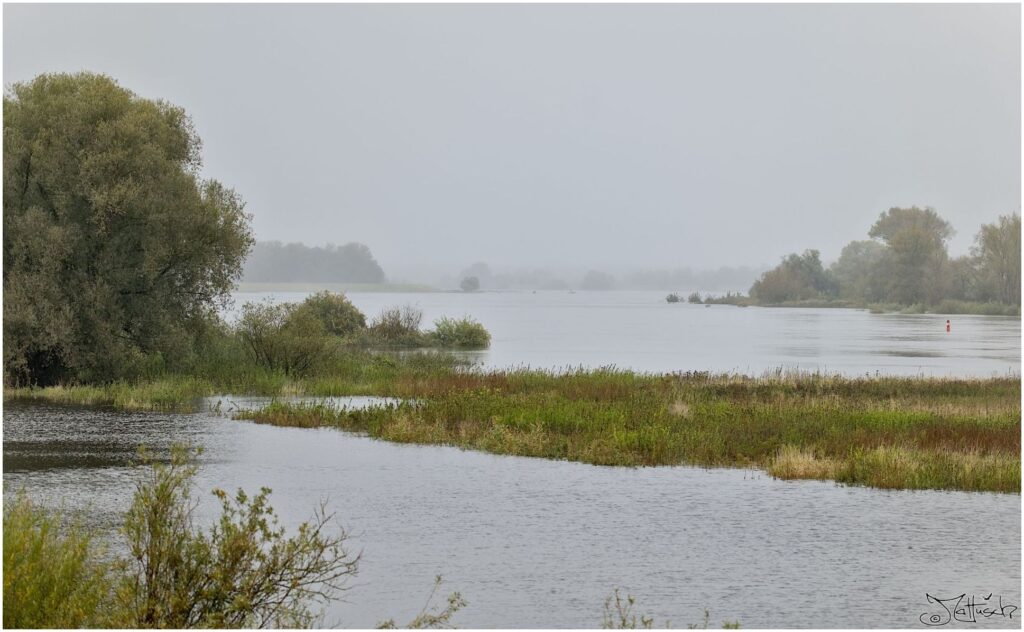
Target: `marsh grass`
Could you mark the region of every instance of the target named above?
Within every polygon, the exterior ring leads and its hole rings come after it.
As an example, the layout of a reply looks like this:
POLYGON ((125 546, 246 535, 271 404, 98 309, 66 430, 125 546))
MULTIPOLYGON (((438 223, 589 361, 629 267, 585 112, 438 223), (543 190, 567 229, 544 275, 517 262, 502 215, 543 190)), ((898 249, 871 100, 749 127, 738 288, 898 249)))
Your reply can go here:
POLYGON ((324 397, 358 395, 396 397, 408 403, 341 411, 325 405, 276 403, 239 416, 262 423, 304 428, 333 427, 395 442, 449 445, 493 453, 566 460, 613 466, 689 465, 763 468, 778 478, 811 478, 884 488, 951 489, 1020 493, 1020 378, 969 379, 909 377, 844 377, 831 374, 776 371, 757 376, 695 372, 659 375, 613 369, 568 369, 558 372, 523 369, 485 372, 442 352, 375 353, 362 351, 335 354, 319 372, 299 378, 243 365, 186 378, 170 376, 108 385, 5 390, 5 399, 24 398, 76 405, 98 405, 137 410, 194 410, 199 398, 217 393, 324 397))
POLYGON ((449 445, 495 453, 578 461, 600 465, 635 466, 678 465, 762 467, 775 477, 824 479, 883 488, 950 489, 1020 493, 1020 385, 1017 379, 846 378, 833 375, 778 372, 759 377, 698 374, 655 376, 615 370, 572 371, 561 374, 523 370, 498 372, 467 371, 398 375, 384 394, 416 401, 352 410, 317 404, 276 404, 238 415, 262 423, 300 427, 332 427, 395 442, 449 445))

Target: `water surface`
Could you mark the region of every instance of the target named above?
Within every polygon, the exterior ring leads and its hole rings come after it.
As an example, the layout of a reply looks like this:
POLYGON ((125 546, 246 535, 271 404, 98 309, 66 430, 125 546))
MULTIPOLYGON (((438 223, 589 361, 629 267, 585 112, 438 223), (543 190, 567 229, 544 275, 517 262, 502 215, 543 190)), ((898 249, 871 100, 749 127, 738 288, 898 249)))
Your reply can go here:
MULTIPOLYGON (((312 430, 263 426, 206 413, 191 415, 121 413, 13 404, 4 413, 4 492, 24 487, 46 505, 87 509, 92 520, 112 529, 126 507, 140 470, 131 464, 138 443, 164 454, 174 441, 205 445, 199 489, 271 486, 273 504, 289 528, 308 517, 320 499, 326 498, 353 534, 352 548, 363 551, 362 571, 343 601, 330 606, 324 624, 371 627, 385 617, 407 622, 420 610, 437 573, 470 602, 455 622, 464 627, 599 627, 604 599, 616 586, 638 596, 642 611, 681 628, 700 621, 704 608, 711 609, 713 625, 736 618, 746 627, 919 627, 918 618, 929 609, 924 594, 1001 593, 1007 601, 1020 605, 1020 496, 982 493, 893 491, 841 487, 829 482, 777 481, 757 471, 671 467, 629 469, 484 454, 443 447, 392 444, 328 429, 312 430)), ((214 503, 204 492, 200 521, 212 520, 214 503)), ((1020 626, 1015 620, 993 620, 969 627, 1020 626)))
MULTIPOLYGON (((849 375, 872 374, 958 376, 984 376, 1020 374, 1021 330, 1020 317, 872 314, 865 310, 715 306, 666 303, 663 292, 539 292, 349 293, 350 300, 371 319, 387 307, 411 304, 423 310, 425 327, 441 316, 476 318, 493 334, 490 350, 466 354, 491 367, 533 366, 538 368, 597 367, 611 365, 647 372, 698 371, 758 373, 783 367, 843 373, 849 375), (945 319, 952 319, 952 332, 945 333, 945 319)), ((227 315, 232 318, 246 301, 301 301, 308 293, 287 292, 235 293, 235 306, 227 315)))

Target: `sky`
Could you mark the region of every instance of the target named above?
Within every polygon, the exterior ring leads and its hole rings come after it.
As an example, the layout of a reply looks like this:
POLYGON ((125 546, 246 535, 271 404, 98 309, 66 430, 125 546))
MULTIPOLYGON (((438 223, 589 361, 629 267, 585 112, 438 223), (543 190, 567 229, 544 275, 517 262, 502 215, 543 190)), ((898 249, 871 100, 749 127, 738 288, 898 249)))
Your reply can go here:
POLYGON ((893 206, 932 206, 955 226, 950 252, 966 253, 980 224, 1021 209, 1021 5, 119 5, 5 4, 3 10, 3 79, 5 86, 48 72, 92 71, 107 74, 142 97, 164 99, 188 110, 203 141, 204 174, 235 188, 246 201, 257 239, 314 244, 364 242, 392 276, 416 277, 417 271, 455 269, 483 260, 493 267, 698 268, 772 265, 787 253, 817 247, 827 262, 850 240, 863 238, 881 211, 893 206))

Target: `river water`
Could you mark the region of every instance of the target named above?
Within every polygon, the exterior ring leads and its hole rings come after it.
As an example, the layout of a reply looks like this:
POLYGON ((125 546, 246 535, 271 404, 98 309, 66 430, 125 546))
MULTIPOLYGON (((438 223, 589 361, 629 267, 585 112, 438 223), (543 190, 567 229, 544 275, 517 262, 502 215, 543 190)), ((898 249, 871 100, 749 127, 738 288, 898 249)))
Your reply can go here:
MULTIPOLYGON (((407 622, 420 610, 438 573, 470 602, 455 621, 465 627, 599 627, 605 598, 616 586, 637 596, 642 611, 682 627, 699 622, 706 607, 715 623, 736 618, 746 627, 917 627, 920 615, 940 611, 926 602, 926 592, 943 598, 966 593, 1002 595, 1006 603, 1020 604, 1020 496, 982 493, 889 491, 842 487, 830 482, 778 481, 756 471, 681 467, 619 468, 484 454, 443 447, 392 444, 328 429, 312 430, 263 426, 208 413, 189 415, 126 413, 8 404, 4 417, 4 480, 7 493, 23 487, 41 503, 86 511, 91 519, 110 529, 119 522, 140 470, 131 463, 139 443, 163 454, 175 440, 205 446, 198 486, 205 499, 198 518, 204 524, 213 518, 214 502, 204 493, 214 487, 273 488, 272 503, 290 528, 307 518, 319 500, 326 499, 352 533, 352 548, 363 552, 362 570, 344 599, 327 609, 324 624, 366 628, 389 616, 407 622)), ((977 625, 1020 627, 1017 618, 985 620, 977 625)))
MULTIPOLYGON (((844 487, 828 482, 774 480, 760 471, 682 467, 616 468, 468 452, 445 447, 392 444, 337 431, 269 427, 229 419, 223 414, 126 413, 10 403, 4 408, 4 494, 23 488, 44 505, 83 511, 110 534, 126 508, 141 470, 132 463, 140 443, 164 454, 173 441, 205 446, 197 487, 204 492, 198 519, 208 523, 216 508, 208 489, 269 486, 284 525, 294 529, 325 498, 352 534, 351 547, 364 553, 360 573, 345 596, 325 611, 324 626, 369 627, 383 619, 412 620, 428 597, 435 574, 445 576, 445 590, 459 590, 470 604, 454 620, 462 627, 600 627, 605 598, 617 587, 638 597, 638 611, 678 627, 700 622, 707 607, 714 628, 725 619, 738 619, 744 627, 921 627, 921 615, 944 613, 925 593, 944 598, 967 593, 1020 606, 1021 510, 1020 495, 925 491, 889 491, 844 487)), ((426 317, 473 315, 494 334, 492 349, 475 357, 490 366, 623 366, 645 371, 702 370, 756 372, 782 366, 845 372, 984 376, 1020 373, 1020 319, 953 316, 953 332, 946 334, 944 316, 893 316, 849 310, 795 310, 668 305, 659 293, 579 293, 383 294, 352 294, 354 303, 371 316, 384 307, 412 303, 422 308, 426 317)), ((1020 627, 1020 611, 1011 619, 994 617, 958 627, 1020 627)), ((260 404, 259 399, 223 397, 220 410, 260 404)), ((335 403, 364 406, 373 400, 358 398, 335 403)), ((276 295, 276 300, 295 300, 303 295, 276 295)))
MULTIPOLYGON (((666 303, 664 292, 540 292, 350 293, 349 298, 369 319, 391 306, 412 305, 423 310, 425 328, 440 316, 470 316, 481 322, 493 335, 490 350, 465 354, 491 367, 528 366, 546 368, 617 366, 641 371, 666 372, 691 370, 756 374, 782 367, 855 374, 873 374, 986 376, 1020 374, 1021 318, 991 316, 872 314, 866 310, 713 306, 666 303), (946 318, 951 319, 951 333, 945 333, 946 318)), ((308 294, 293 292, 239 293, 228 318, 235 316, 246 301, 300 301, 308 294)))

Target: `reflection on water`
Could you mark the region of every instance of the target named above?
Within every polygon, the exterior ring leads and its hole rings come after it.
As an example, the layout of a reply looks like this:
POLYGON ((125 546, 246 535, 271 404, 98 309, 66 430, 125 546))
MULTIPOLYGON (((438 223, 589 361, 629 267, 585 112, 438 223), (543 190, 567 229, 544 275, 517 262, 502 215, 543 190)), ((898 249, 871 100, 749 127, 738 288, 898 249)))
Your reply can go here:
MULTIPOLYGON (((212 520, 216 504, 206 491, 214 487, 273 488, 272 503, 289 529, 308 517, 319 499, 326 498, 355 535, 353 546, 364 554, 361 572, 344 602, 332 604, 324 623, 368 627, 389 616, 407 622, 420 610, 436 574, 444 574, 448 586, 461 591, 471 604, 456 619, 464 627, 594 627, 600 625, 604 598, 617 586, 638 596, 643 611, 681 627, 699 621, 706 606, 714 623, 737 617, 745 627, 912 627, 929 608, 924 594, 996 593, 1020 605, 1020 496, 951 492, 898 492, 842 487, 826 482, 782 482, 753 471, 672 467, 628 469, 482 454, 450 448, 392 444, 335 431, 280 428, 235 421, 213 412, 193 415, 119 413, 14 404, 6 407, 4 419, 4 493, 23 487, 41 503, 87 509, 91 520, 112 530, 128 503, 140 470, 130 460, 140 442, 164 457, 173 441, 203 444, 199 521, 212 520)), ((1007 625, 1006 621, 987 621, 971 627, 1007 625)))
MULTIPOLYGON (((609 366, 656 372, 700 371, 759 373, 781 367, 838 372, 854 375, 873 374, 989 376, 1020 373, 1020 321, 1018 317, 876 314, 863 310, 831 309, 744 308, 666 303, 663 292, 484 292, 476 293, 424 293, 414 294, 352 293, 348 298, 371 318, 388 306, 411 304, 423 309, 426 326, 439 316, 473 316, 492 332, 491 350, 463 354, 492 367, 530 366, 556 369, 609 366), (945 333, 945 319, 952 319, 952 333, 945 333)), ((236 293, 235 313, 243 302, 271 298, 284 301, 302 301, 304 293, 236 293)))

